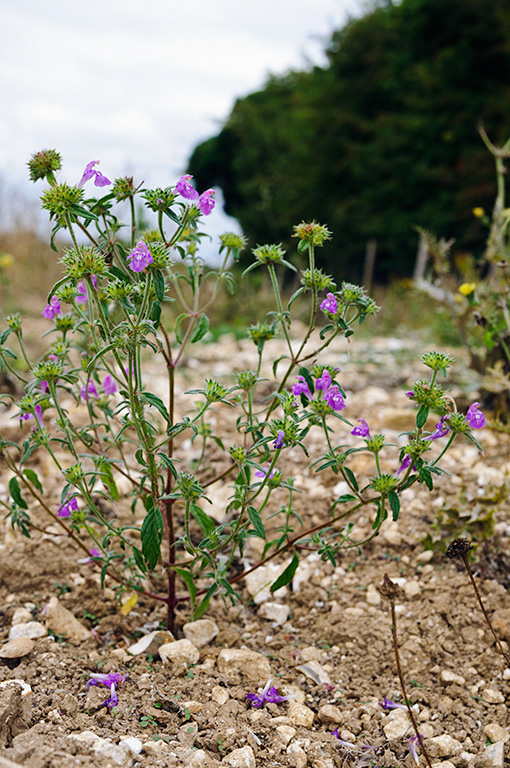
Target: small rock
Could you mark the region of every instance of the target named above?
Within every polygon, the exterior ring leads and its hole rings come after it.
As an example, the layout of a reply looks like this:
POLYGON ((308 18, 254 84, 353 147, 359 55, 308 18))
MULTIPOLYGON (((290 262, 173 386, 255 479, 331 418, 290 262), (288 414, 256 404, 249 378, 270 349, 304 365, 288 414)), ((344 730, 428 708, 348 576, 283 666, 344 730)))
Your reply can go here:
POLYGON ((300 745, 296 743, 291 743, 287 748, 287 753, 290 765, 294 768, 306 768, 308 762, 306 753, 300 745))
POLYGON ((382 530, 381 534, 385 541, 392 546, 400 546, 402 542, 402 536, 396 525, 391 524, 386 530, 382 530))
POLYGON ((399 708, 391 711, 385 719, 383 727, 384 732, 388 740, 397 740, 403 738, 406 734, 411 724, 407 711, 399 708))
POLYGON ((337 724, 341 722, 342 718, 342 714, 340 709, 334 705, 327 704, 320 707, 318 713, 319 718, 322 722, 327 723, 332 723, 337 724))
POLYGON ((21 689, 21 704, 24 718, 28 723, 30 719, 32 711, 32 690, 30 685, 23 680, 19 679, 11 679, 0 683, 0 691, 3 689, 13 685, 18 685, 21 689))
POLYGON ((171 663, 187 666, 198 663, 200 656, 199 652, 195 645, 186 639, 182 639, 161 645, 159 649, 159 654, 164 664, 171 663))
POLYGON ((135 656, 143 653, 150 654, 154 656, 158 655, 160 646, 162 645, 173 642, 175 639, 171 633, 166 631, 153 631, 142 637, 134 644, 127 648, 127 653, 135 656))
POLYGON ((223 649, 220 653, 217 660, 218 668, 221 674, 227 674, 237 673, 243 675, 253 682, 265 684, 271 677, 271 668, 267 658, 260 653, 245 649, 223 649))
POLYGON ((131 658, 130 654, 123 648, 116 648, 111 650, 111 653, 119 662, 124 663, 128 662, 131 658))
POLYGON ((34 642, 30 638, 24 637, 20 637, 12 640, 0 647, 0 658, 9 659, 17 659, 27 655, 34 649, 34 642))
POLYGON ((440 675, 442 680, 446 683, 454 683, 460 685, 464 685, 466 682, 465 678, 457 674, 450 670, 442 670, 440 675))
POLYGON ((504 743, 510 739, 510 730, 501 726, 500 724, 496 723, 488 723, 483 729, 483 733, 489 738, 492 743, 499 742, 504 743))
POLYGON ((260 617, 270 621, 274 621, 279 626, 283 625, 287 620, 290 612, 290 607, 287 605, 269 601, 262 604, 258 612, 260 617))
POLYGON ((504 768, 504 742, 496 742, 486 747, 486 748, 480 757, 485 758, 486 762, 484 765, 486 765, 490 768, 504 768))
POLYGON ((207 619, 199 619, 199 620, 185 624, 183 628, 183 632, 186 639, 193 643, 198 649, 207 645, 217 636, 219 629, 217 625, 214 621, 207 619))
POLYGON ((70 611, 61 605, 57 597, 53 596, 44 609, 45 621, 48 628, 56 635, 62 635, 72 643, 79 643, 92 637, 88 629, 76 619, 70 611))
POLYGON ((426 739, 425 746, 428 752, 431 757, 444 757, 458 754, 462 749, 462 744, 457 740, 447 734, 443 734, 436 737, 426 739))
POLYGON ((309 678, 314 680, 319 685, 325 685, 329 686, 332 685, 330 677, 321 665, 316 661, 309 661, 308 663, 297 666, 296 669, 309 678))
POLYGON ((222 706, 227 702, 229 698, 229 694, 227 690, 220 686, 214 686, 211 691, 211 699, 221 706, 222 706))
POLYGON ((222 764, 228 765, 232 768, 256 768, 256 763, 254 753, 252 747, 246 746, 234 750, 222 759, 222 764))
POLYGON ((432 768, 455 768, 455 764, 450 761, 440 761, 442 762, 432 763, 432 768))
POLYGON ((312 661, 316 662, 320 660, 325 653, 320 649, 315 646, 306 646, 300 650, 300 660, 305 663, 312 661))
POLYGON ((60 708, 63 714, 67 715, 71 717, 75 717, 78 711, 78 701, 77 697, 70 693, 66 693, 63 698, 60 704, 60 708))
POLYGON ((74 742, 79 744, 81 748, 85 748, 90 750, 111 765, 113 764, 123 766, 129 768, 132 764, 132 754, 119 746, 115 745, 108 739, 101 738, 91 731, 85 731, 77 734, 71 734, 68 738, 74 742))
POLYGON ((414 557, 415 561, 419 563, 426 564, 430 562, 433 558, 434 554, 433 550, 426 550, 419 553, 414 557))
POLYGON ((269 563, 248 574, 245 579, 245 585, 255 604, 258 605, 267 601, 271 601, 274 596, 282 597, 287 594, 287 587, 283 587, 272 594, 269 588, 283 572, 289 563, 288 561, 281 564, 269 563))
POLYGON ((499 638, 502 640, 510 641, 510 609, 498 609, 493 614, 491 620, 495 631, 499 638))
POLYGON ((481 693, 481 697, 484 702, 492 704, 499 704, 505 702, 505 698, 503 694, 498 690, 494 688, 487 688, 481 693))
POLYGON ((293 702, 289 706, 287 716, 293 725, 302 726, 309 728, 311 728, 314 722, 315 714, 310 708, 305 705, 293 702))
POLYGON ((188 710, 192 714, 197 714, 203 710, 203 705, 201 702, 193 700, 183 701, 181 705, 184 711, 188 710))
POLYGON ((284 747, 288 747, 287 746, 291 740, 297 733, 296 729, 290 726, 284 725, 279 725, 276 729, 276 739, 278 743, 284 747))
POLYGON ((31 639, 35 639, 43 637, 47 635, 47 629, 40 622, 32 621, 27 622, 22 622, 12 625, 9 634, 9 640, 13 640, 22 637, 26 637, 31 639))
MULTIPOLYGON (((170 747, 165 741, 161 740, 155 741, 148 741, 143 743, 143 751, 147 756, 159 758, 166 758, 170 751, 170 747)), ((177 765, 177 761, 176 761, 170 765, 177 765)))
POLYGON ((125 750, 130 752, 135 755, 140 754, 143 748, 143 744, 141 740, 135 737, 127 737, 119 742, 119 747, 125 750))
POLYGON ((404 586, 404 592, 407 599, 413 599, 421 595, 421 588, 419 582, 416 580, 409 580, 404 586))
POLYGON ((370 605, 377 606, 381 603, 381 596, 373 584, 369 584, 367 590, 365 597, 365 601, 370 605))
POLYGON ((24 731, 28 729, 28 717, 26 716, 27 704, 31 704, 31 691, 30 686, 26 686, 30 689, 30 702, 23 700, 23 689, 25 685, 22 681, 15 681, 11 680, 3 683, 0 688, 0 749, 4 747, 10 747, 13 738, 24 731))
POLYGON ((27 608, 23 607, 18 607, 14 612, 11 622, 12 626, 13 625, 21 623, 26 623, 32 621, 33 618, 31 612, 27 608))

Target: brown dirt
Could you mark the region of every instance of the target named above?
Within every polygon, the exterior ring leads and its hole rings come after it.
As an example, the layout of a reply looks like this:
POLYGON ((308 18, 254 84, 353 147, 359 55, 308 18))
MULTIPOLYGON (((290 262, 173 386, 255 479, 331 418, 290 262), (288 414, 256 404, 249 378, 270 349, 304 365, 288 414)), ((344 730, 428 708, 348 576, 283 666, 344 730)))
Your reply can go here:
MULTIPOLYGON (((277 601, 290 607, 289 619, 280 625, 260 617, 261 607, 244 591, 245 603, 231 606, 217 600, 206 617, 217 623, 220 633, 200 651, 199 663, 191 666, 164 665, 158 656, 129 656, 124 650, 145 633, 161 626, 165 610, 142 597, 127 615, 122 614, 110 588, 102 592, 93 566, 82 562, 71 542, 50 532, 25 539, 2 522, 0 533, 0 641, 6 642, 15 609, 26 606, 35 620, 45 623, 44 608, 54 594, 94 635, 77 645, 50 635, 36 640, 33 651, 13 665, 0 662, 0 680, 21 679, 31 686, 34 700, 29 720, 6 736, 2 756, 28 768, 64 768, 117 765, 204 767, 224 765, 252 768, 360 766, 415 766, 409 745, 412 728, 394 738, 389 724, 398 716, 377 704, 384 697, 402 701, 392 645, 389 606, 375 590, 386 573, 404 588, 397 602, 399 645, 405 680, 419 725, 435 765, 467 767, 502 766, 490 743, 503 741, 508 766, 510 738, 510 674, 482 616, 465 573, 458 563, 424 550, 422 542, 441 507, 459 505, 459 498, 483 499, 507 483, 510 469, 510 437, 487 429, 477 435, 485 448, 481 458, 468 443, 455 447, 444 464, 451 474, 438 480, 432 495, 415 485, 405 493, 399 523, 385 522, 381 535, 360 550, 347 549, 336 567, 312 554, 305 556, 292 588, 277 601), (278 693, 294 695, 294 701, 251 708, 245 693, 261 690, 268 679, 251 679, 242 673, 221 671, 216 659, 225 648, 249 649, 267 657, 278 693), (113 711, 102 706, 106 689, 84 689, 90 672, 127 673, 127 680, 118 686, 119 704, 113 711), (140 754, 121 756, 75 735, 90 731, 114 745, 131 736, 144 744, 140 754), (295 701, 305 705, 304 721, 296 713, 295 701), (354 747, 340 744, 332 729, 354 747)), ((408 404, 401 393, 421 371, 414 366, 414 349, 388 341, 373 340, 356 348, 356 366, 343 355, 344 380, 353 420, 363 415, 375 431, 384 431, 397 439, 408 404)), ((507 651, 510 638, 509 552, 510 518, 507 500, 496 505, 494 534, 477 547, 473 568, 489 615, 494 618, 507 651)), ((313 476, 299 453, 288 450, 283 467, 297 479, 299 510, 310 523, 320 521, 336 492, 338 476, 313 476)), ((232 360, 251 354, 247 345, 223 339, 214 349, 205 345, 188 362, 187 377, 209 364, 216 375, 227 374, 232 360)), ((458 398, 474 399, 469 371, 461 367, 451 389, 458 398)), ((350 536, 357 541, 369 533, 371 522, 366 516, 358 519, 350 536)), ((177 638, 189 616, 184 607, 179 610, 177 638)), ((363 454, 358 454, 358 473, 370 471, 363 454)))

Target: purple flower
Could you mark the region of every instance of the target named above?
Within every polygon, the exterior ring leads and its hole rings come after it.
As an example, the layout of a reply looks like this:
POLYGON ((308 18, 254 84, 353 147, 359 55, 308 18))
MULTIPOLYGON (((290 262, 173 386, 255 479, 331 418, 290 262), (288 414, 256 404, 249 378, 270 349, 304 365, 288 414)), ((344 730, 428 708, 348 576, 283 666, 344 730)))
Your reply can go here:
POLYGON ((127 260, 132 262, 128 265, 132 271, 138 273, 144 270, 149 264, 153 263, 153 257, 145 243, 141 241, 137 245, 131 252, 127 258, 127 260))
MULTIPOLYGON (((269 464, 267 467, 263 469, 258 470, 253 474, 257 477, 264 478, 267 476, 269 468, 269 464)), ((274 476, 276 471, 274 467, 270 473, 268 479, 272 479, 274 476)))
POLYGON ((209 215, 215 207, 215 202, 214 198, 215 192, 213 189, 208 189, 200 195, 197 203, 200 210, 203 215, 209 215))
POLYGON ((466 419, 469 425, 473 429, 483 429, 486 425, 486 420, 483 413, 479 409, 479 403, 475 401, 469 408, 466 415, 466 419))
POLYGON ((178 181, 175 186, 176 191, 184 198, 190 200, 196 200, 199 198, 199 194, 194 188, 191 183, 192 175, 186 175, 181 177, 178 181))
MULTIPOLYGON (((417 735, 416 734, 412 736, 411 736, 408 741, 409 748, 412 755, 417 766, 418 764, 419 766, 419 759, 416 750, 415 745, 419 740, 417 735)), ((422 734, 419 734, 420 738, 423 738, 422 734)))
POLYGON ((328 312, 332 314, 336 315, 338 311, 338 303, 336 298, 333 293, 328 293, 325 299, 321 302, 320 307, 323 312, 328 312))
POLYGON ((124 676, 119 673, 102 674, 96 673, 90 675, 90 679, 86 684, 87 691, 91 686, 104 685, 110 688, 110 697, 103 704, 103 706, 114 707, 118 704, 118 697, 115 686, 127 679, 127 675, 124 676))
POLYGON ((46 306, 41 313, 44 318, 48 319, 53 319, 57 316, 61 314, 61 304, 57 297, 53 296, 50 301, 46 306))
POLYGON ((90 557, 80 559, 79 558, 77 562, 80 564, 84 564, 93 562, 93 558, 100 557, 101 557, 101 551, 95 548, 89 550, 90 556, 90 557))
POLYGON ((285 433, 283 430, 278 430, 277 436, 273 443, 273 447, 276 449, 279 449, 283 448, 284 443, 285 433))
POLYGON ((103 390, 106 395, 110 395, 115 393, 117 391, 117 387, 113 378, 109 373, 104 379, 103 386, 103 390))
POLYGON ((98 393, 93 381, 89 381, 88 384, 81 389, 81 397, 86 400, 88 400, 89 396, 98 397, 98 393))
POLYGON ((89 179, 94 178, 94 182, 95 186, 99 187, 103 187, 111 184, 111 181, 100 172, 94 169, 95 165, 99 164, 99 161, 92 161, 87 164, 81 179, 77 185, 80 190, 89 179))
POLYGON ((414 391, 410 390, 411 391, 407 391, 404 393, 407 398, 411 399, 415 398, 415 394, 414 391))
POLYGON ((253 707, 258 708, 262 706, 265 702, 272 703, 280 703, 289 700, 293 696, 282 696, 278 694, 275 687, 271 685, 272 680, 269 680, 260 694, 251 693, 247 693, 246 697, 251 703, 253 707))
POLYGON ((357 419, 361 426, 354 427, 354 428, 351 432, 352 435, 357 435, 363 437, 370 437, 369 428, 367 422, 363 419, 357 419))
POLYGON ((345 407, 345 401, 338 387, 339 386, 331 386, 325 394, 324 399, 332 409, 336 411, 341 410, 345 407))
POLYGON ((303 394, 309 399, 313 397, 308 385, 305 380, 304 376, 300 375, 298 377, 298 383, 294 384, 291 389, 292 393, 296 396, 303 394))
POLYGON ((338 727, 337 727, 332 731, 332 735, 334 735, 342 746, 346 746, 348 747, 355 748, 356 746, 354 743, 346 741, 341 739, 339 734, 338 731, 338 727))
POLYGON ((328 370, 324 369, 322 373, 322 376, 316 379, 315 387, 318 391, 323 389, 325 396, 331 385, 331 376, 328 370))
POLYGON ((42 408, 38 403, 35 407, 35 417, 41 429, 43 428, 42 412, 42 408))
POLYGON ((436 425, 436 430, 424 439, 428 440, 432 440, 437 439, 443 437, 449 433, 450 429, 447 423, 445 425, 445 419, 446 421, 449 417, 448 413, 440 418, 440 421, 436 425))
POLYGON ((65 503, 60 506, 57 515, 62 518, 66 518, 71 516, 72 512, 79 510, 77 499, 78 498, 74 497, 65 503))
POLYGON ((88 297, 86 289, 86 285, 85 281, 81 281, 77 283, 77 288, 79 292, 75 299, 76 303, 79 304, 87 303, 88 297))
POLYGON ((407 709, 407 706, 404 704, 400 704, 387 699, 388 698, 384 697, 385 698, 377 703, 385 710, 390 710, 398 708, 407 709))

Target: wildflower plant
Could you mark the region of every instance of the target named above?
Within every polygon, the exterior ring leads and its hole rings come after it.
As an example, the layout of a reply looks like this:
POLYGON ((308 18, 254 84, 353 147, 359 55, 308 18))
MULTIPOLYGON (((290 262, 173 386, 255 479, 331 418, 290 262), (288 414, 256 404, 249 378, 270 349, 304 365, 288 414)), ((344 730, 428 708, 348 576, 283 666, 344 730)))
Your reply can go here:
MULTIPOLYGON (((376 536, 388 515, 399 518, 402 491, 418 481, 431 490, 443 455, 457 438, 476 440, 472 432, 485 424, 477 403, 462 415, 438 380, 453 362, 448 356, 433 351, 422 358, 431 375, 416 382, 406 395, 416 404, 416 425, 403 448, 390 445, 382 434, 372 434, 366 415, 352 412, 339 368, 321 363, 321 353, 338 337, 350 338, 358 326, 379 309, 362 287, 345 282, 338 286, 316 266, 316 249, 332 237, 326 227, 315 222, 296 225, 297 251, 309 257, 298 288, 285 306, 280 287, 285 269, 296 271, 292 257, 278 243, 253 248, 254 262, 245 270, 266 269, 274 294, 274 309, 246 330, 256 348, 256 364, 221 382, 208 377, 186 392, 188 406, 180 411, 177 405, 178 372, 187 350, 205 337, 209 329, 209 312, 222 286, 236 287, 229 265, 247 245, 243 236, 228 232, 220 237, 221 267, 209 268, 197 253, 203 221, 214 208, 214 190, 197 191, 188 175, 164 189, 143 189, 130 177, 110 180, 91 161, 74 185, 57 182, 61 162, 57 152, 46 150, 34 156, 28 165, 32 180, 47 180, 41 203, 54 222, 52 245, 60 229, 70 238, 60 254, 64 275, 51 290, 41 314, 51 326, 49 348, 38 360, 30 360, 24 345, 21 316, 10 315, 0 336, 0 364, 20 379, 26 393, 18 400, 7 394, 2 400, 30 430, 19 443, 2 438, 2 455, 11 473, 9 502, 3 502, 12 525, 27 535, 38 527, 31 522, 30 511, 33 500, 81 551, 119 593, 140 593, 167 606, 167 624, 173 629, 177 605, 187 602, 194 620, 205 613, 214 594, 239 599, 238 585, 248 573, 274 558, 291 559, 270 589, 274 591, 292 580, 302 551, 317 550, 322 558, 335 563, 341 548, 363 544, 350 538, 357 513, 370 511, 374 524, 367 540, 376 536), (313 472, 339 475, 349 490, 334 500, 320 522, 307 529, 295 508, 295 479, 286 474, 285 457, 290 448, 300 451, 313 472), (57 499, 34 468, 35 453, 47 451, 60 479, 57 499), (263 539, 262 556, 242 573, 233 566, 251 537, 263 539), (374 473, 363 483, 348 464, 359 451, 370 455, 374 473), (222 514, 209 515, 210 493, 220 485, 229 487, 222 514), (158 360, 167 377, 166 396, 150 391, 151 374, 158 360), (300 337, 291 331, 296 302, 308 311, 308 320, 300 337), (311 454, 308 448, 310 430, 319 430, 323 437, 324 452, 311 454), (156 220, 154 230, 144 229, 136 204, 142 202, 156 220), (183 445, 196 439, 202 444, 198 460, 189 460, 183 445), (221 454, 220 468, 213 474, 207 460, 210 445, 221 454), (127 522, 116 512, 128 499, 133 515, 127 522), (236 438, 220 432, 230 413, 236 438), (277 357, 271 350, 274 338, 281 339, 285 351, 277 357), (118 206, 128 202, 129 222, 119 219, 118 206), (276 491, 286 499, 276 512, 271 505, 276 491), (427 428, 429 413, 440 419, 434 432, 427 428), (265 361, 271 361, 271 378, 266 377, 265 361), (216 427, 212 414, 222 411, 216 427)), ((271 687, 263 695, 276 695, 271 687)))

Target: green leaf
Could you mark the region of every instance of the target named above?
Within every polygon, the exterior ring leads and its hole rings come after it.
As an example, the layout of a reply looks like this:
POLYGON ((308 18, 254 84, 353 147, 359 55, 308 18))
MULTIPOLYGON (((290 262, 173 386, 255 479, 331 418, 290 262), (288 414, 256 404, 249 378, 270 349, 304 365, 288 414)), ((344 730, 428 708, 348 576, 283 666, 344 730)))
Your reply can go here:
POLYGON ((353 495, 349 494, 345 494, 341 496, 336 500, 336 503, 347 503, 351 501, 355 501, 358 499, 353 495))
POLYGON ((311 375, 307 368, 301 366, 298 371, 299 375, 303 376, 308 387, 313 395, 315 390, 315 386, 311 375))
POLYGON ((285 569, 282 573, 270 587, 270 591, 273 592, 286 585, 291 581, 296 571, 299 564, 299 559, 296 553, 295 553, 291 562, 285 569))
POLYGON ((192 605, 194 605, 197 589, 190 571, 182 568, 174 568, 175 572, 178 573, 185 583, 187 588, 190 595, 192 605))
POLYGON ((38 476, 34 470, 27 468, 23 469, 23 475, 25 475, 28 480, 42 493, 43 489, 41 482, 39 480, 38 476))
POLYGON ((161 305, 159 301, 154 301, 151 310, 151 319, 154 324, 155 328, 157 329, 159 325, 162 311, 161 305))
POLYGON ((142 553, 149 570, 153 570, 156 566, 159 560, 161 544, 163 533, 163 520, 159 507, 153 505, 152 499, 147 499, 147 513, 144 519, 141 530, 142 553))
POLYGON ((103 462, 100 469, 101 477, 102 481, 107 488, 110 494, 110 497, 115 501, 119 501, 120 495, 113 476, 111 465, 107 462, 103 462))
POLYGON ((423 403, 419 408, 416 417, 416 426, 420 429, 424 426, 427 420, 429 413, 429 407, 423 403))
POLYGON ((209 318, 204 314, 202 314, 196 331, 191 340, 191 343, 194 343, 202 339, 209 329, 209 318))
POLYGON ((140 399, 144 402, 150 405, 155 407, 161 414, 168 424, 170 425, 170 417, 167 409, 163 401, 157 396, 150 392, 141 392, 140 395, 140 399))
POLYGON ((11 497, 16 504, 23 509, 29 509, 27 504, 22 497, 18 481, 16 477, 12 477, 9 482, 9 489, 11 497))
POLYGON ((346 477, 347 481, 352 488, 356 491, 358 491, 359 487, 355 476, 351 469, 347 467, 343 467, 342 470, 346 477))
POLYGON ((133 546, 133 556, 137 566, 142 573, 144 574, 148 571, 144 560, 142 552, 135 546, 133 546))
POLYGON ((247 510, 248 516, 253 526, 258 537, 265 539, 266 535, 264 526, 258 510, 250 505, 247 510))
POLYGON ((164 276, 161 270, 155 270, 152 274, 153 279, 153 283, 156 295, 159 302, 162 302, 164 299, 166 285, 164 276))
POLYGON ((209 589, 203 599, 200 603, 196 609, 193 614, 192 620, 196 621, 204 615, 208 608, 210 600, 217 588, 217 584, 213 584, 209 589))
POLYGON ((191 507, 191 511, 197 523, 200 527, 203 533, 207 536, 211 534, 215 529, 215 524, 212 518, 209 517, 198 505, 192 504, 191 507))
POLYGON ((400 500, 398 494, 393 490, 388 491, 388 500, 390 504, 392 511, 392 517, 393 521, 398 520, 400 509, 400 500))

